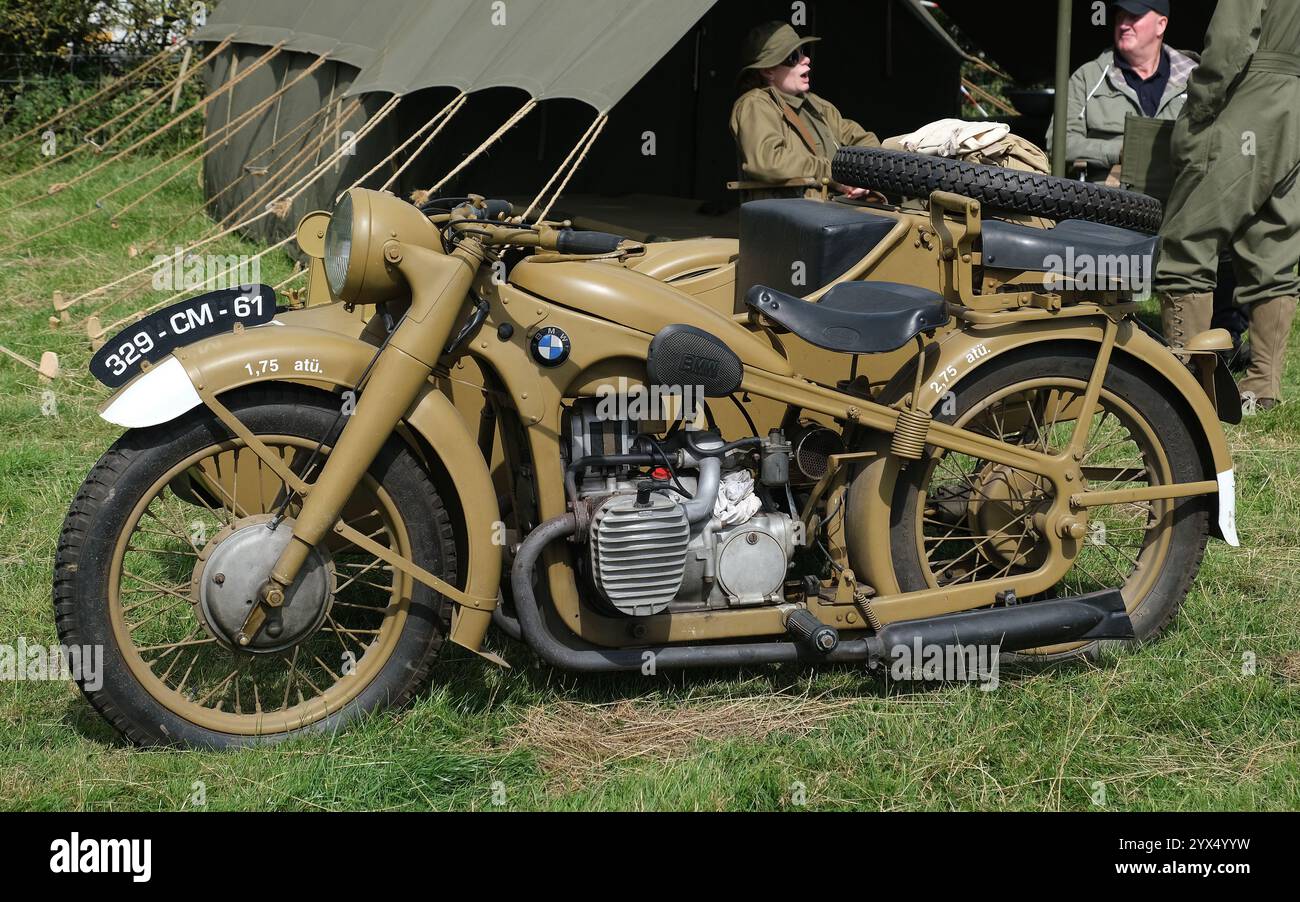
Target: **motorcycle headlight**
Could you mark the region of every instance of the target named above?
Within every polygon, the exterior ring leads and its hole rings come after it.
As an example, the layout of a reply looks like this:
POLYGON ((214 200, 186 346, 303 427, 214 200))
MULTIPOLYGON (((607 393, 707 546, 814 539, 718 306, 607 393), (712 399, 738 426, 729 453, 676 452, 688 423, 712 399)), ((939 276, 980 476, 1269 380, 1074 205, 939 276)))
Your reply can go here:
POLYGON ((424 248, 443 252, 438 231, 416 207, 390 194, 357 188, 346 193, 336 206, 326 229, 323 246, 326 280, 332 296, 337 300, 361 304, 379 303, 407 294, 409 290, 397 264, 386 257, 385 248, 391 244, 407 248, 424 248))
POLYGON ((328 285, 333 296, 341 298, 347 281, 352 253, 354 218, 354 207, 352 195, 349 191, 335 209, 326 231, 324 247, 324 262, 328 285))

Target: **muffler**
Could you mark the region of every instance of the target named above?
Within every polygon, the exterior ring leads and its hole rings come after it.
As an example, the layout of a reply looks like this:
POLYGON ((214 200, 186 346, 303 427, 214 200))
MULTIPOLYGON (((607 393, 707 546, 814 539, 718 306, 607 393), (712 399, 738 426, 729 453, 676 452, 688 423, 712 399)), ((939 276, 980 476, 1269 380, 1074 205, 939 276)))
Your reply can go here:
POLYGON ((1136 638, 1119 589, 1108 589, 1080 596, 1029 602, 1008 606, 887 624, 877 637, 870 639, 874 659, 887 659, 895 648, 921 646, 997 646, 1000 651, 1009 652, 1059 644, 1108 639, 1120 640, 1136 638))

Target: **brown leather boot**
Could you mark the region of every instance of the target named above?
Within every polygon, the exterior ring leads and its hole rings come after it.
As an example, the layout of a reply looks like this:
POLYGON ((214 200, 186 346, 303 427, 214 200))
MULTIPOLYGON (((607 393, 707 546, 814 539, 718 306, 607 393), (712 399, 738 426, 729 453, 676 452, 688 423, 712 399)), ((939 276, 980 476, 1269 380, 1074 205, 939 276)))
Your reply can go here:
POLYGON ((1266 410, 1274 406, 1266 402, 1280 401, 1282 396, 1281 382, 1284 370, 1286 349, 1297 304, 1296 297, 1281 297, 1253 303, 1249 309, 1252 358, 1251 364, 1239 385, 1241 395, 1254 397, 1258 410, 1266 410))
POLYGON ((1213 313, 1213 292, 1176 295, 1169 295, 1162 292, 1157 294, 1162 307, 1162 326, 1165 337, 1174 348, 1182 348, 1196 336, 1209 330, 1213 313))

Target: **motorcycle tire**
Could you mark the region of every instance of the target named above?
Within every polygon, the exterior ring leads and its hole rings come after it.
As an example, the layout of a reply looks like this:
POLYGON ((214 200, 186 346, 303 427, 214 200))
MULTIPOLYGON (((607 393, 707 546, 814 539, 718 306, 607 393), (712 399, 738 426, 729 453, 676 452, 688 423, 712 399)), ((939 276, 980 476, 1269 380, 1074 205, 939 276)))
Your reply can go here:
MULTIPOLYGON (((152 514, 149 545, 167 545, 171 534, 187 559, 185 519, 179 531, 160 524, 155 503, 199 511, 174 480, 210 449, 233 448, 235 472, 247 465, 260 484, 264 478, 251 453, 203 406, 163 425, 126 432, 91 469, 69 510, 57 546, 53 590, 57 630, 63 645, 104 649, 99 685, 73 674, 89 703, 126 739, 140 745, 223 749, 276 741, 304 733, 331 733, 367 713, 404 704, 421 688, 445 640, 450 603, 427 587, 411 580, 409 594, 401 576, 373 568, 369 579, 389 579, 389 600, 369 610, 382 627, 351 635, 361 656, 354 670, 333 664, 343 675, 319 696, 303 701, 304 682, 298 681, 298 704, 291 707, 288 684, 279 711, 265 687, 252 712, 256 689, 234 696, 233 712, 224 688, 214 713, 193 698, 200 689, 170 686, 159 659, 150 662, 131 634, 124 600, 133 538, 152 514)), ((402 441, 388 439, 352 499, 381 499, 373 514, 391 527, 382 539, 406 552, 418 565, 455 584, 458 556, 450 517, 422 463, 402 441)), ((296 386, 261 386, 223 397, 223 402, 256 436, 310 453, 324 437, 327 448, 342 429, 336 397, 296 386)), ((180 576, 168 596, 186 595, 171 601, 178 634, 193 627, 213 661, 197 668, 259 666, 283 676, 281 661, 217 644, 180 576)), ((302 639, 303 648, 323 631, 347 648, 347 611, 339 609, 341 593, 361 575, 342 569, 331 584, 332 630, 322 622, 302 639)), ((258 516, 269 516, 285 496, 272 493, 258 516)), ((220 533, 205 547, 206 539, 189 540, 195 551, 219 548, 220 533)), ((249 511, 232 497, 230 520, 249 511)), ((208 578, 207 570, 195 570, 193 586, 208 578)), ((335 551, 330 567, 362 566, 343 563, 335 551)), ((286 458, 291 469, 299 469, 298 458, 286 458)), ((222 586, 227 578, 218 573, 211 578, 222 586)), ((311 690, 320 688, 306 675, 311 690)))
POLYGON ((850 147, 839 149, 833 160, 832 179, 846 186, 876 190, 897 197, 928 198, 933 191, 952 192, 975 199, 992 210, 1026 214, 1058 221, 1077 219, 1134 230, 1150 234, 1158 232, 1164 215, 1161 201, 1149 196, 1093 183, 927 155, 874 148, 850 147))

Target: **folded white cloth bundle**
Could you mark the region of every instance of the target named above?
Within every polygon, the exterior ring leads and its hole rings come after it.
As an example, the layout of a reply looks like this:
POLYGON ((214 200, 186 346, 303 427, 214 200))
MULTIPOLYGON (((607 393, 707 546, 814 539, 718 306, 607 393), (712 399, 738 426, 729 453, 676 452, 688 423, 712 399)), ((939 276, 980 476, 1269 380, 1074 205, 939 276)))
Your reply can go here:
POLYGON ((914 132, 894 139, 908 151, 930 155, 954 158, 960 158, 990 147, 1005 139, 1010 132, 1010 127, 1004 123, 981 122, 970 122, 954 119, 944 119, 927 124, 914 132))
POLYGON ((723 526, 737 525, 746 522, 761 509, 761 501, 754 493, 754 482, 752 474, 746 470, 738 470, 730 473, 722 478, 715 505, 715 516, 723 526))

